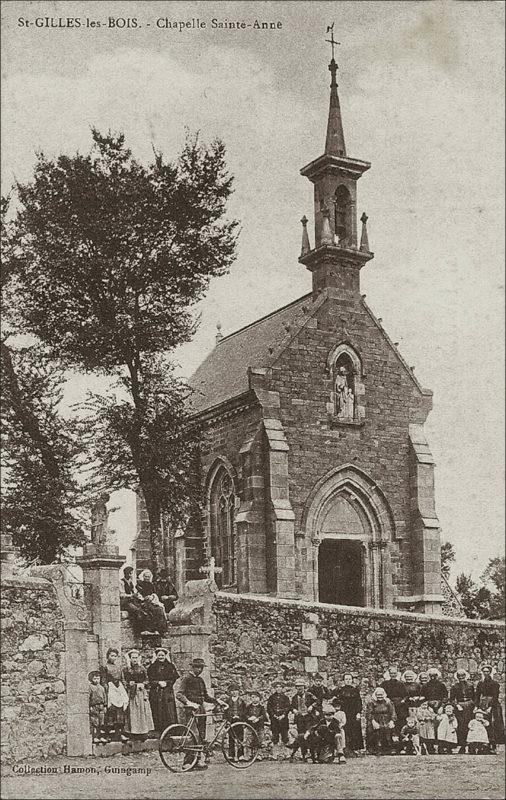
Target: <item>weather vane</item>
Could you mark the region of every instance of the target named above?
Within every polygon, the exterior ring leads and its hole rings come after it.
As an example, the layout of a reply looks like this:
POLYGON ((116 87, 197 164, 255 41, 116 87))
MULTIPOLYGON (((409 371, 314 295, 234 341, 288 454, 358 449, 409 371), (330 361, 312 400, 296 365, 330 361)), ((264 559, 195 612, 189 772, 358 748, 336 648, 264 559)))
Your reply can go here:
POLYGON ((338 45, 342 44, 340 43, 335 40, 334 41, 333 35, 334 23, 332 23, 332 25, 327 26, 326 34, 327 33, 331 32, 331 36, 330 40, 324 40, 327 42, 331 44, 332 50, 332 60, 334 60, 334 45, 338 45))

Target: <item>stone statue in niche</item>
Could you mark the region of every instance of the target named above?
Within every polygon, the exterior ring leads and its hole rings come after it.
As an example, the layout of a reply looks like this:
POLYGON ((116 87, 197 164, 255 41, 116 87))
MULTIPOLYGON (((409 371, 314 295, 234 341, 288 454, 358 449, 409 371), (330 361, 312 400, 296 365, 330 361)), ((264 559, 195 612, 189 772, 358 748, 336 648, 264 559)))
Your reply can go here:
POLYGON ((336 406, 336 412, 338 419, 349 420, 353 420, 354 416, 354 392, 348 382, 349 372, 345 366, 339 366, 335 382, 336 406))
POLYGON ((108 523, 108 511, 106 505, 110 498, 109 494, 104 491, 99 497, 92 507, 91 518, 91 540, 94 545, 100 546, 109 544, 110 534, 108 523))

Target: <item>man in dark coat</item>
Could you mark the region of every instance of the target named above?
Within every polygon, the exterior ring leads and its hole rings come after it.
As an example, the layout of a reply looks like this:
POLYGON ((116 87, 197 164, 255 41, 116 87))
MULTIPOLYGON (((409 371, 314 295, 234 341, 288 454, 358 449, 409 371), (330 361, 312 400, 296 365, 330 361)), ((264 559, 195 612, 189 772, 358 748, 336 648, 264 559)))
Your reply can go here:
POLYGON ((322 675, 318 673, 316 673, 313 678, 313 682, 309 685, 308 690, 317 700, 320 711, 321 711, 322 704, 325 700, 329 698, 329 691, 324 684, 324 679, 322 675))
POLYGON ((396 714, 396 729, 398 735, 403 724, 404 724, 403 705, 407 695, 406 684, 399 679, 399 672, 397 668, 393 666, 388 669, 389 678, 379 685, 385 690, 387 698, 393 703, 396 714))
POLYGON ((475 705, 475 690, 473 684, 471 683, 469 673, 463 669, 458 669, 455 674, 456 682, 451 688, 449 698, 455 709, 455 715, 458 723, 457 732, 457 739, 460 753, 465 753, 467 748, 467 740, 468 726, 473 717, 473 713, 475 705))
MULTIPOLYGON (((205 664, 204 660, 200 658, 195 658, 191 663, 191 667, 189 673, 182 680, 180 688, 175 697, 183 704, 184 708, 185 721, 188 722, 193 718, 193 712, 201 713, 205 713, 205 708, 204 703, 209 703, 215 705, 227 705, 221 701, 216 699, 209 695, 205 682, 200 676, 204 668, 205 664)), ((206 732, 206 716, 196 717, 196 724, 192 728, 197 737, 197 741, 205 742, 206 732)), ((184 759, 190 761, 193 757, 191 753, 184 759)), ((200 767, 203 768, 206 766, 201 760, 200 767)))
POLYGON ((429 677, 429 681, 425 683, 421 684, 421 693, 424 699, 428 701, 430 707, 437 713, 441 707, 445 704, 448 698, 448 691, 446 685, 440 680, 441 675, 438 669, 434 667, 430 667, 427 672, 429 677))
POLYGON ((297 736, 292 746, 292 752, 290 758, 292 761, 298 748, 300 748, 302 759, 306 760, 308 747, 306 734, 309 729, 316 724, 319 716, 318 702, 315 696, 305 689, 305 681, 302 679, 295 680, 296 692, 291 699, 291 706, 297 731, 297 736))

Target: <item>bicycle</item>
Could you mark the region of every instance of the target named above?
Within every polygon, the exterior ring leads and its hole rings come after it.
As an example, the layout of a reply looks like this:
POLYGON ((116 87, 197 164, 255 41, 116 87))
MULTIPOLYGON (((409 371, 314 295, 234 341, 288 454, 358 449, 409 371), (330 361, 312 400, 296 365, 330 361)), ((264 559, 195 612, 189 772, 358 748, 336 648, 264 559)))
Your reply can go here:
POLYGON ((201 754, 208 760, 216 743, 220 744, 225 760, 236 769, 244 769, 252 765, 258 756, 260 748, 259 740, 255 730, 248 722, 237 722, 231 723, 224 718, 211 741, 199 741, 194 731, 197 718, 212 716, 216 713, 212 711, 204 713, 193 712, 186 725, 180 724, 173 724, 169 726, 162 732, 159 742, 159 755, 165 767, 176 773, 189 771, 194 768, 201 754))

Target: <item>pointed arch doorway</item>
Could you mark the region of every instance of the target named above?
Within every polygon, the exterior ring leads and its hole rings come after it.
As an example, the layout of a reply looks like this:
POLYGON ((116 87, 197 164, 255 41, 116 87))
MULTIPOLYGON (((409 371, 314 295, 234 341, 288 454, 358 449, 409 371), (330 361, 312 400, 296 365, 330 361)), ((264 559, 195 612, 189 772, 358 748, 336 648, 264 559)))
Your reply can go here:
POLYGON ((391 581, 390 555, 387 543, 393 539, 394 527, 391 513, 384 497, 374 481, 357 468, 348 465, 333 470, 317 483, 308 499, 304 520, 306 533, 313 547, 313 598, 320 602, 343 605, 384 608, 391 607, 393 603, 391 581))

